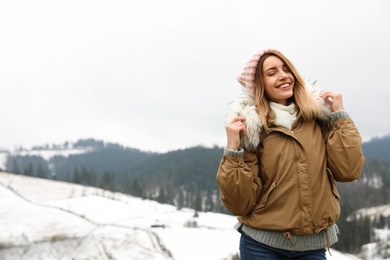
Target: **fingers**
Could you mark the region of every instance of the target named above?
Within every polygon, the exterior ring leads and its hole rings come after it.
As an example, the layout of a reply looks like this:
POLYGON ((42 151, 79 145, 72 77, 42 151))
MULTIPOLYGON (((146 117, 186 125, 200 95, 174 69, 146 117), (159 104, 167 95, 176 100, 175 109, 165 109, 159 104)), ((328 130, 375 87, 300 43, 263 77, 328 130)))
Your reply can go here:
POLYGON ((242 117, 236 117, 231 120, 226 126, 226 129, 227 131, 235 133, 239 135, 242 134, 242 135, 246 135, 246 132, 245 117, 240 116, 242 117))
POLYGON ((325 102, 331 108, 333 112, 341 110, 343 110, 343 102, 341 93, 325 91, 320 93, 320 96, 325 102))
POLYGON ((237 150, 240 144, 240 142, 241 136, 246 135, 246 132, 245 117, 239 116, 241 117, 235 117, 225 126, 227 138, 227 146, 228 148, 233 150, 237 150))

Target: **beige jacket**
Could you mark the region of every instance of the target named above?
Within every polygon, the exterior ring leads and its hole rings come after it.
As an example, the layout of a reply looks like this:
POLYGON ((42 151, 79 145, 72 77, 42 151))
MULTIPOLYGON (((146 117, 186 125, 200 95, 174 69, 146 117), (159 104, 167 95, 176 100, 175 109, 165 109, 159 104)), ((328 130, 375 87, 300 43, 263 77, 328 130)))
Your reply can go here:
POLYGON ((262 133, 257 114, 253 108, 253 100, 238 101, 233 107, 233 116, 242 115, 246 116, 248 133, 242 144, 245 148, 242 158, 229 155, 224 155, 221 161, 217 175, 217 181, 220 188, 221 198, 226 208, 244 224, 258 229, 289 232, 297 234, 309 234, 313 232, 319 232, 334 224, 340 215, 339 194, 334 181, 347 182, 358 179, 365 161, 361 148, 362 140, 353 122, 349 117, 341 118, 333 122, 331 130, 324 135, 317 121, 313 120, 300 123, 291 131, 284 127, 276 126, 267 134, 262 133))

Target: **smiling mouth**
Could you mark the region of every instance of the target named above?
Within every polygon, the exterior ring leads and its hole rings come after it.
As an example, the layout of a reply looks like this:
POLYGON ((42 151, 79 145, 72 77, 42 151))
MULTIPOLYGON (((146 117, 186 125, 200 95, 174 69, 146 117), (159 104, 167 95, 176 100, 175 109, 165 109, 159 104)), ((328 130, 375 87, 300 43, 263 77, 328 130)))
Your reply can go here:
POLYGON ((276 88, 278 88, 282 89, 289 88, 290 87, 290 83, 285 83, 280 85, 276 88))

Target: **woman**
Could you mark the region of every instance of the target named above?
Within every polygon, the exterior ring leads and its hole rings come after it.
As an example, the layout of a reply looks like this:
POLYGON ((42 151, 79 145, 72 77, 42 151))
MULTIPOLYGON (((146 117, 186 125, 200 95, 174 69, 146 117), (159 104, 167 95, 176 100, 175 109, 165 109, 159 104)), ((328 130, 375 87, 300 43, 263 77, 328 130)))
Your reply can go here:
POLYGON ((288 59, 281 53, 275 50, 267 50, 256 53, 249 62, 237 79, 245 89, 244 96, 234 103, 228 116, 226 128, 227 144, 217 174, 217 180, 224 205, 230 212, 238 217, 236 228, 241 233, 240 248, 241 259, 326 259, 326 249, 337 242, 338 229, 335 223, 340 215, 339 194, 334 181, 349 182, 359 178, 365 160, 362 154, 360 134, 343 106, 342 95, 334 92, 319 92, 314 88, 307 88, 302 77, 288 59))

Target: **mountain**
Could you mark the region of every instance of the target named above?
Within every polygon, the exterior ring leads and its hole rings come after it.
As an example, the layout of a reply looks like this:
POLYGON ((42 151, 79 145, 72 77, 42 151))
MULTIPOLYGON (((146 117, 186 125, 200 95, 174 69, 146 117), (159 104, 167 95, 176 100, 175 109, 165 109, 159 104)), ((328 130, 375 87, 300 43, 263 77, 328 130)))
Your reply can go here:
POLYGON ((4 163, 2 168, 6 171, 24 175, 58 180, 102 188, 113 191, 121 192, 142 197, 155 199, 173 204, 180 196, 184 199, 183 206, 194 207, 196 198, 200 201, 201 196, 209 196, 209 207, 221 207, 210 201, 211 197, 215 197, 218 189, 215 179, 218 166, 222 153, 222 148, 216 147, 211 148, 201 147, 194 147, 161 154, 141 151, 136 149, 124 147, 117 144, 105 143, 97 140, 87 139, 71 144, 39 147, 29 150, 22 149, 8 154, 3 153, 4 163))
POLYGON ((367 159, 373 159, 385 161, 390 161, 390 135, 385 135, 387 136, 374 138, 372 140, 363 143, 362 147, 364 155, 367 159))
MULTIPOLYGON (((232 228, 237 218, 225 214, 200 212, 196 216, 193 209, 184 208, 178 211, 174 206, 141 199, 124 194, 111 192, 100 189, 56 181, 11 174, 0 172, 0 259, 11 260, 61 259, 66 260, 76 259, 81 260, 97 259, 136 260, 150 259, 179 260, 203 259, 207 260, 238 259, 239 233, 232 228)), ((331 249, 331 256, 327 252, 327 259, 347 260, 360 258, 331 249)))
MULTIPOLYGON (((201 175, 197 181, 203 181, 204 173, 201 168, 209 172, 215 171, 217 167, 208 167, 218 165, 222 152, 222 147, 205 148, 200 146, 164 153, 145 152, 140 150, 123 146, 119 144, 104 142, 100 140, 90 139, 82 139, 74 143, 65 142, 64 144, 36 146, 31 149, 19 149, 13 152, 5 151, 0 151, 0 168, 9 172, 24 173, 32 175, 37 173, 37 169, 40 163, 42 170, 50 176, 54 176, 58 179, 62 180, 71 178, 75 170, 84 167, 93 172, 99 178, 106 172, 115 172, 117 176, 121 175, 134 176, 147 176, 153 180, 160 179, 162 172, 169 172, 174 175, 179 171, 181 175, 191 167, 200 171, 194 174, 197 176, 201 175)), ((363 143, 363 152, 365 157, 370 160, 390 161, 390 135, 382 137, 378 137, 363 143)), ((119 182, 123 181, 121 176, 117 181, 119 182)), ((208 187, 210 184, 204 183, 208 187)))

